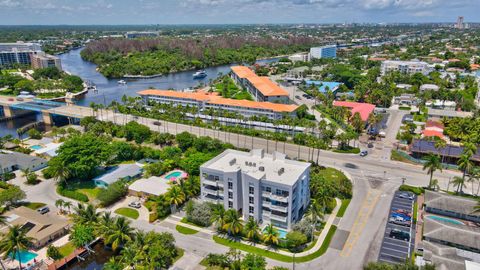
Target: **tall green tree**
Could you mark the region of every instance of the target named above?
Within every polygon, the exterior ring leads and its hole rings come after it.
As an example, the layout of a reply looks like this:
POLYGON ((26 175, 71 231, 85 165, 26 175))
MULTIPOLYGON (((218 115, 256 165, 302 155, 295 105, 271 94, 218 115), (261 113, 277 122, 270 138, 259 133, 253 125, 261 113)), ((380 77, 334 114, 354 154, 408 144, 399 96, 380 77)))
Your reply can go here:
POLYGON ((238 213, 235 209, 230 209, 226 211, 225 216, 225 224, 223 225, 223 229, 230 235, 234 236, 241 232, 243 228, 243 225, 240 219, 240 217, 238 213))
POLYGON ((423 168, 423 170, 427 170, 427 172, 430 176, 428 187, 431 188, 432 184, 433 175, 436 170, 438 170, 442 171, 442 167, 439 156, 435 154, 431 154, 426 157, 425 162, 423 168))
POLYGON ((10 256, 17 259, 19 265, 19 269, 22 269, 22 263, 21 252, 28 249, 32 246, 33 242, 33 238, 27 236, 27 231, 18 225, 14 225, 9 228, 7 232, 4 236, 0 241, 0 252, 4 254, 2 259, 6 259, 10 256))

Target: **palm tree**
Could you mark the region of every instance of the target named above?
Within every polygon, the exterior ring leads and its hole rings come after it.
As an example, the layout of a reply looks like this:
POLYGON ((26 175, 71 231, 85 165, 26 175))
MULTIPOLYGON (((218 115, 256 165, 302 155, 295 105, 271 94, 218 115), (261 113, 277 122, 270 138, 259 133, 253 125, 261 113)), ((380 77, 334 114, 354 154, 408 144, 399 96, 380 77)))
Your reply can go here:
POLYGON ((115 252, 119 247, 123 247, 124 244, 132 240, 132 236, 134 235, 134 229, 130 225, 130 221, 123 217, 117 217, 106 232, 105 242, 110 245, 115 252))
POLYGON ((438 179, 433 179, 431 184, 431 188, 435 191, 436 190, 440 190, 439 182, 438 179))
MULTIPOLYGON (((315 199, 311 199, 311 202, 309 208, 308 208, 306 213, 308 217, 312 220, 313 231, 311 232, 315 232, 317 223, 323 216, 324 212, 322 204, 315 199)), ((312 233, 312 237, 311 241, 315 240, 314 239, 314 233, 312 233)), ((323 192, 320 192, 316 194, 320 194, 323 192)))
POLYGON ((173 208, 173 211, 171 212, 175 212, 176 208, 180 205, 185 201, 185 195, 179 186, 175 185, 168 190, 168 194, 167 197, 169 201, 173 208))
POLYGON ((83 205, 85 204, 78 203, 77 207, 74 208, 75 213, 74 218, 73 217, 75 223, 82 224, 92 224, 92 225, 97 223, 99 217, 99 213, 97 213, 96 208, 91 204, 87 204, 87 206, 83 205))
POLYGON ((59 212, 63 212, 63 211, 62 207, 65 205, 65 201, 61 199, 57 199, 55 202, 55 207, 56 207, 61 211, 59 212))
POLYGON ((225 224, 223 225, 223 229, 226 230, 229 235, 235 235, 241 232, 243 227, 242 223, 241 222, 240 217, 238 213, 235 209, 230 209, 226 211, 225 216, 225 224))
POLYGON ((430 176, 428 187, 431 188, 432 184, 433 174, 436 170, 438 170, 442 171, 442 167, 439 156, 437 155, 431 154, 426 157, 426 162, 424 163, 423 170, 427 170, 427 172, 430 176))
POLYGON ((266 226, 264 230, 264 239, 263 239, 266 244, 277 245, 279 241, 279 234, 277 229, 271 224, 270 224, 266 226))
POLYGON ((250 240, 254 242, 259 239, 260 239, 261 234, 260 233, 260 228, 258 223, 253 217, 249 217, 249 218, 246 224, 245 225, 245 229, 244 227, 246 237, 250 240))
POLYGON ((437 139, 435 142, 435 148, 438 149, 441 154, 441 163, 445 162, 444 161, 445 153, 444 155, 443 151, 447 146, 447 144, 445 140, 441 139, 437 139))
POLYGON ((21 251, 29 248, 32 244, 33 238, 27 236, 27 231, 19 226, 21 225, 15 225, 10 228, 6 235, 0 241, 0 252, 4 254, 2 259, 6 259, 10 256, 14 258, 18 258, 19 265, 19 269, 22 269, 21 258, 21 251))
POLYGON ((68 211, 69 214, 70 212, 70 210, 73 205, 72 202, 68 201, 66 201, 63 203, 63 207, 65 207, 68 211))
POLYGON ((211 221, 216 224, 217 230, 221 230, 225 224, 225 214, 226 212, 224 207, 222 206, 224 205, 216 205, 212 213, 212 217, 211 221))
POLYGON ((456 191, 458 193, 462 193, 463 191, 463 187, 466 187, 465 180, 465 178, 463 177, 455 176, 452 181, 453 186, 457 188, 456 191))
MULTIPOLYGON (((464 151, 464 152, 460 157, 458 161, 458 167, 463 171, 462 178, 462 183, 466 182, 465 181, 465 178, 468 173, 472 171, 474 165, 473 164, 471 160, 470 161, 471 156, 469 153, 464 151)), ((463 184, 459 186, 460 188, 459 192, 462 193, 463 193, 463 189, 464 185, 463 184)))

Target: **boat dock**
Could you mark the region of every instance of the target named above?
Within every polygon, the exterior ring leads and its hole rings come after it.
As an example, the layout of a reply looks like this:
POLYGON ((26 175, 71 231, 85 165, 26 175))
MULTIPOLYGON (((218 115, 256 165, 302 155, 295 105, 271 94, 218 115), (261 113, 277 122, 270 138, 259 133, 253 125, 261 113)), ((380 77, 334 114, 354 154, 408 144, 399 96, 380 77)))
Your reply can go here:
POLYGON ((86 255, 88 253, 86 249, 82 247, 77 249, 71 254, 61 259, 56 261, 49 265, 48 266, 48 270, 50 270, 63 269, 74 261, 79 259, 79 257, 84 259, 86 255))

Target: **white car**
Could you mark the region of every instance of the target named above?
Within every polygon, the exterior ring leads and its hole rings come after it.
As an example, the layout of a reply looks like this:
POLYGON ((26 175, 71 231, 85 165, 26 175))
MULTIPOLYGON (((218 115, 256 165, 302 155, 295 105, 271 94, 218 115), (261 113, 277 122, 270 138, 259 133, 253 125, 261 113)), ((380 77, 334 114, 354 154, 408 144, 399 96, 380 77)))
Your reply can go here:
POLYGON ((132 202, 131 202, 127 205, 130 207, 135 208, 139 209, 137 208, 141 208, 141 203, 138 201, 134 201, 132 202))

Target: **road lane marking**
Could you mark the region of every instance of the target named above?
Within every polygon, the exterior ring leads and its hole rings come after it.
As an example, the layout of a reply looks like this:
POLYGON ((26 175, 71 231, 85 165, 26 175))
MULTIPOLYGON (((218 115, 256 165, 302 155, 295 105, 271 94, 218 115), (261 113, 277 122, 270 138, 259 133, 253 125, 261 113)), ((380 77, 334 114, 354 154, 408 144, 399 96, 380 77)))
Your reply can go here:
POLYGON ((369 219, 371 213, 375 207, 381 194, 381 192, 377 190, 369 190, 364 200, 355 220, 347 240, 342 251, 341 250, 340 256, 344 257, 348 257, 351 253, 353 248, 360 237, 369 219))

